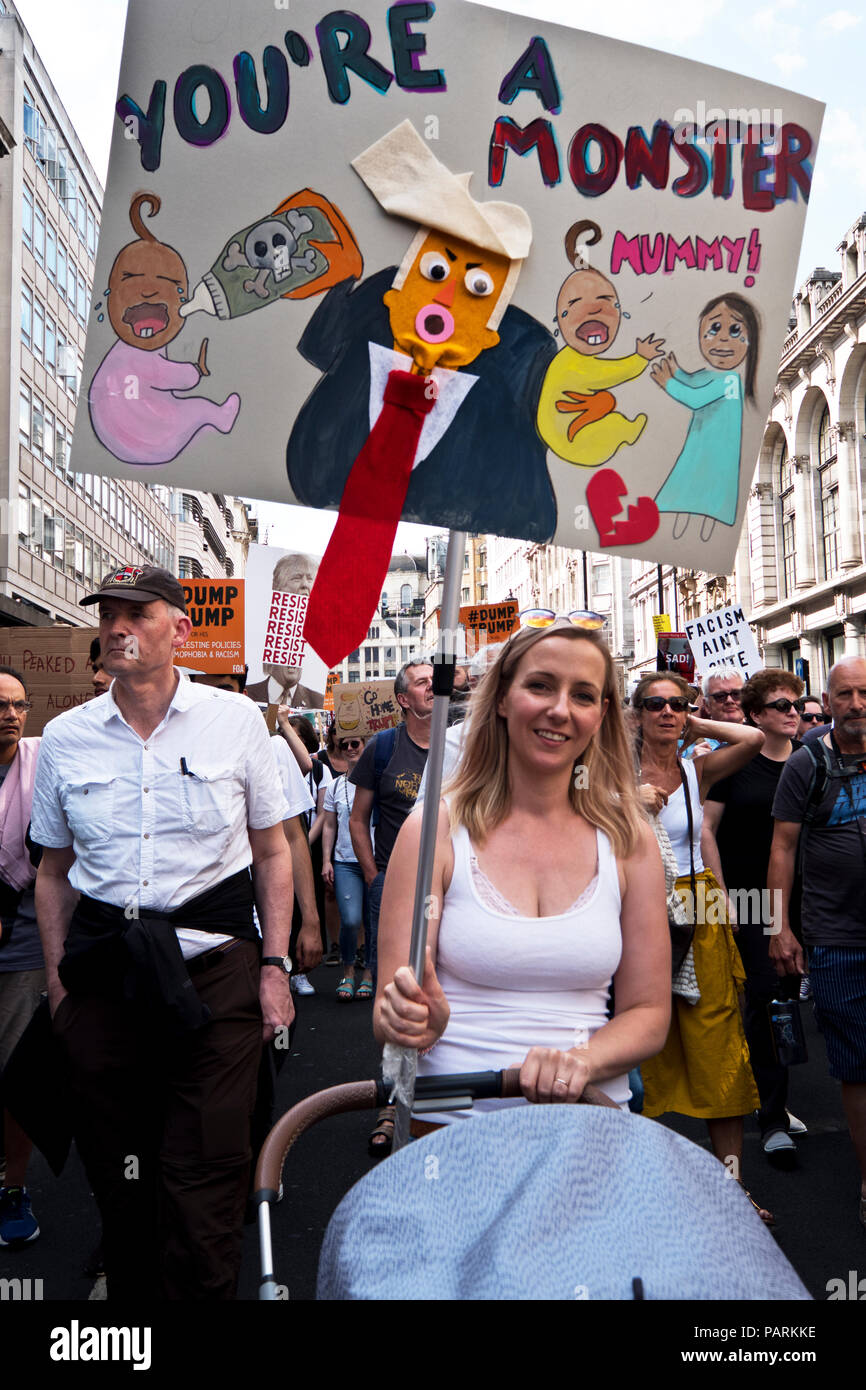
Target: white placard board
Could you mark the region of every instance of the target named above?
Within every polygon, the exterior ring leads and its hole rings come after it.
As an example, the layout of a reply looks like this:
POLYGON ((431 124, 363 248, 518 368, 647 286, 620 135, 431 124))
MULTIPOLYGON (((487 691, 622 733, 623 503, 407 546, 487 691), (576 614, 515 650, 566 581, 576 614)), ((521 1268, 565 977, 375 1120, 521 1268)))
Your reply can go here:
MULTIPOLYGON (((474 360, 437 380, 436 412, 453 411, 411 476, 402 519, 724 571, 731 569, 784 340, 823 106, 777 86, 597 35, 452 0, 396 4, 362 0, 349 12, 309 0, 209 0, 208 4, 130 1, 72 468, 334 509, 379 406, 374 387, 395 340, 395 309, 382 301, 391 289, 405 309, 424 272, 421 251, 403 287, 393 281, 425 220, 432 227, 445 206, 437 191, 419 216, 390 215, 350 162, 408 119, 425 147, 451 175, 471 174, 470 191, 480 205, 502 200, 526 210, 533 238, 503 314, 493 302, 484 345, 474 360)), ((443 343, 470 311, 466 249, 447 245, 455 264, 451 309, 436 319, 443 343)), ((437 337, 427 318, 426 347, 437 337)))
POLYGON ((695 660, 695 668, 703 677, 730 668, 742 675, 744 680, 764 668, 756 644, 742 606, 734 605, 684 623, 683 627, 695 660))

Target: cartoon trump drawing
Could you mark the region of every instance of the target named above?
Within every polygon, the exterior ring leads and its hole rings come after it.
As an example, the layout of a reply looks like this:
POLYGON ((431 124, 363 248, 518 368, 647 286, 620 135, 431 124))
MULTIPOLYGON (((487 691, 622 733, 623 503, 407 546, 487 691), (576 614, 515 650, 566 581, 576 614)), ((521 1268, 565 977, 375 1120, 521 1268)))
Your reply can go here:
POLYGON ((647 417, 643 412, 630 419, 616 409, 617 401, 610 388, 637 378, 655 358, 663 355, 662 340, 652 336, 636 340, 634 353, 622 358, 602 357, 619 332, 622 316, 618 293, 610 280, 588 264, 585 248, 599 242, 602 233, 596 224, 585 219, 571 226, 565 238, 566 255, 575 268, 561 286, 557 300, 556 323, 565 343, 546 373, 538 410, 538 430, 552 451, 567 462, 593 468, 611 458, 622 445, 634 445, 646 427, 647 417))
POLYGON ((151 218, 158 213, 162 202, 154 193, 139 193, 131 200, 130 221, 138 239, 122 248, 112 266, 107 294, 109 320, 118 339, 95 372, 87 397, 95 437, 119 460, 128 464, 161 465, 177 457, 201 431, 211 429, 227 435, 236 421, 241 404, 239 395, 231 393, 221 405, 205 397, 177 394, 195 388, 208 373, 206 362, 207 339, 203 339, 197 363, 170 361, 165 350, 184 326, 180 310, 189 295, 186 264, 175 249, 158 241, 142 221, 141 206, 148 204, 151 218))
POLYGON ((551 335, 534 319, 509 304, 532 238, 526 211, 510 203, 475 201, 468 189, 470 175, 455 176, 437 160, 407 120, 352 162, 355 169, 385 210, 421 225, 399 268, 389 267, 353 288, 349 281, 335 287, 320 305, 299 342, 299 351, 324 374, 297 418, 287 448, 287 469, 294 493, 306 506, 339 508, 339 517, 310 598, 304 636, 330 667, 362 642, 380 595, 399 519, 548 540, 555 529, 556 509, 543 446, 534 424, 543 375, 555 351, 551 335))

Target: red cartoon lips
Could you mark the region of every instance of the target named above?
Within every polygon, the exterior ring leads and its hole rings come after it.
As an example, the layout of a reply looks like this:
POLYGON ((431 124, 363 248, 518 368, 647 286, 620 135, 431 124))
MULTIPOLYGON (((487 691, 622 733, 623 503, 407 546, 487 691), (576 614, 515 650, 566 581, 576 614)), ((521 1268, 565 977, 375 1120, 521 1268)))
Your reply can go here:
POLYGON ((618 473, 612 469, 603 469, 594 474, 587 487, 586 500, 599 535, 599 543, 603 547, 635 545, 651 538, 659 527, 659 513, 653 498, 642 496, 628 504, 626 517, 614 520, 623 510, 622 498, 626 497, 628 489, 618 473))

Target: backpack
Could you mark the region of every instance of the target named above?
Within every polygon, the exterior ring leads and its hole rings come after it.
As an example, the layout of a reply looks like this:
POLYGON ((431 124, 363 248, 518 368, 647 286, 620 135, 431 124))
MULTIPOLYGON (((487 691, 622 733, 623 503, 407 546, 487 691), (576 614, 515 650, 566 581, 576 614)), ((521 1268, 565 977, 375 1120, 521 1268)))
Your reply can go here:
POLYGON ((372 828, 378 823, 379 813, 379 787, 382 776, 395 750, 398 728, 394 727, 378 732, 374 740, 374 797, 370 823, 372 828))
POLYGON ((862 772, 859 766, 844 767, 840 765, 822 738, 801 745, 808 751, 813 764, 807 792, 798 849, 798 868, 802 875, 805 846, 810 829, 814 824, 828 787, 834 781, 842 784, 849 783, 847 788, 853 807, 853 796, 850 790, 850 779, 862 772))

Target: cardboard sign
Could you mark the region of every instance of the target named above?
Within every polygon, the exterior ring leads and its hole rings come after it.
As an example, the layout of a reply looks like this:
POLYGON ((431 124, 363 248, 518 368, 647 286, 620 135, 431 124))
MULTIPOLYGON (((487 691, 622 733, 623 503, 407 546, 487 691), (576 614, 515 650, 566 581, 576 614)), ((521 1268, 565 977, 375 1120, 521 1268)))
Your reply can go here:
POLYGON ((244 579, 223 580, 200 579, 181 581, 189 615, 193 624, 193 631, 187 643, 175 653, 174 663, 209 674, 244 674, 244 579))
POLYGON ((627 43, 457 0, 402 5, 371 0, 338 10, 318 0, 209 0, 209 4, 130 0, 95 278, 94 296, 71 466, 74 470, 233 493, 239 483, 254 497, 334 509, 345 506, 439 527, 504 535, 727 573, 732 567, 784 339, 823 110, 822 104, 768 83, 627 43), (390 374, 412 367, 426 375, 423 430, 410 472, 353 471, 380 415, 390 374))
POLYGON ((516 600, 506 600, 498 604, 462 605, 459 611, 459 622, 466 630, 466 653, 469 658, 489 642, 502 642, 517 629, 519 605, 516 600))
POLYGON ((90 643, 99 634, 96 627, 80 628, 60 627, 12 627, 0 629, 0 665, 11 666, 22 674, 33 707, 28 715, 24 733, 29 737, 41 735, 46 723, 58 714, 94 698, 91 682, 92 669, 89 657, 90 643))
POLYGON ((656 615, 652 615, 652 620, 654 632, 656 636, 666 632, 669 633, 672 629, 671 619, 669 614, 660 614, 656 615))
POLYGON ((694 683, 695 663, 691 648, 684 633, 661 633, 658 639, 657 670, 672 670, 690 683, 694 683))
POLYGON ((763 668, 754 638, 741 606, 732 606, 700 617, 685 624, 685 633, 694 656, 696 667, 703 676, 723 668, 731 668, 741 674, 744 680, 763 668))
POLYGON ((335 671, 330 671, 327 676, 326 685, 326 689, 324 698, 323 709, 331 714, 334 714, 334 689, 340 682, 339 672, 335 671))
POLYGON ((262 704, 289 703, 295 708, 322 709, 326 690, 327 667, 303 640, 303 625, 307 601, 318 571, 319 557, 302 552, 261 545, 250 545, 247 557, 245 587, 246 660, 249 666, 247 692, 262 704))
POLYGON ((366 682, 337 684, 333 690, 335 727, 337 738, 354 735, 366 738, 385 729, 398 726, 402 721, 402 710, 395 697, 393 679, 366 682))

